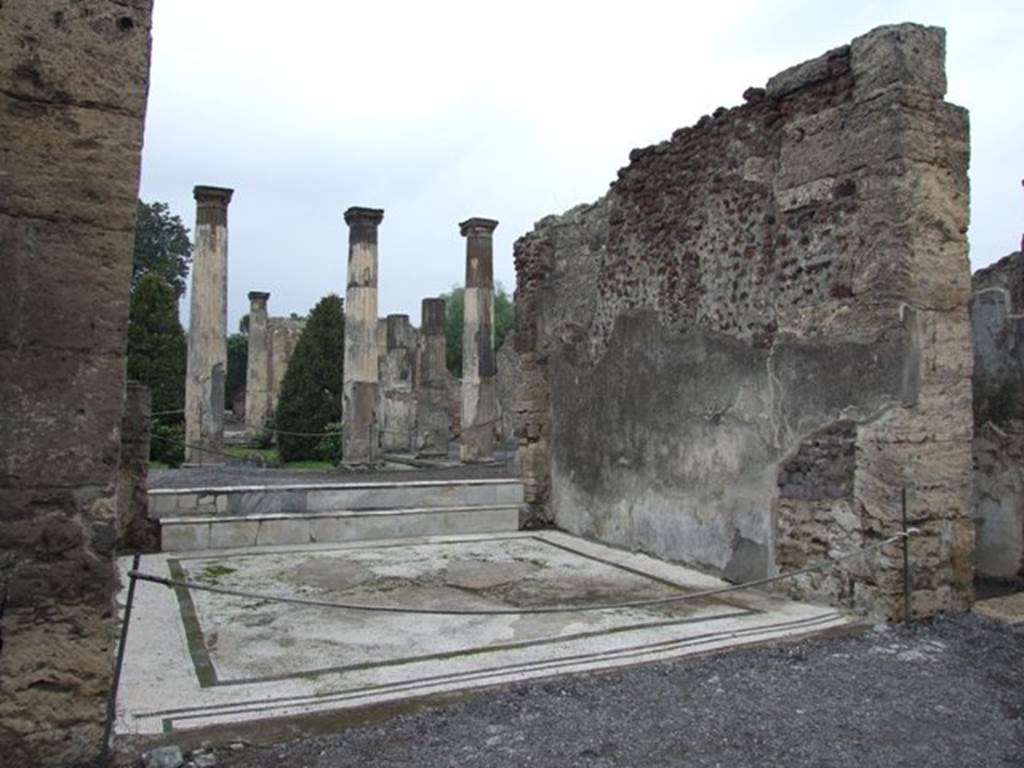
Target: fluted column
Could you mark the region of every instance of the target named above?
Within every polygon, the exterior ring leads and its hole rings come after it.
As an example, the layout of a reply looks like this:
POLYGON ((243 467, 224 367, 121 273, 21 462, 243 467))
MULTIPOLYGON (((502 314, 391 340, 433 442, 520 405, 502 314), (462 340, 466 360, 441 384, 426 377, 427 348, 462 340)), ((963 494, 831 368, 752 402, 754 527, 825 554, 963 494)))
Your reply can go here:
POLYGON ((250 305, 249 315, 245 409, 245 421, 247 430, 250 434, 257 435, 261 434, 267 419, 269 407, 270 341, 268 329, 268 305, 269 293, 253 291, 248 294, 250 305))
POLYGON ((377 316, 378 228, 384 213, 381 209, 353 207, 345 211, 344 218, 349 230, 348 272, 345 311, 345 336, 343 402, 343 458, 346 464, 364 464, 376 462, 378 451, 377 399, 378 395, 378 351, 376 337, 377 316))
POLYGON ((194 192, 197 208, 191 286, 185 414, 187 447, 185 453, 187 463, 216 463, 222 461, 216 452, 222 450, 226 367, 228 235, 226 214, 234 190, 219 187, 195 186, 194 192))
POLYGON ((462 435, 461 458, 464 462, 486 461, 493 459, 495 426, 497 419, 497 407, 495 385, 493 265, 493 231, 499 223, 494 219, 472 218, 460 223, 460 232, 466 239, 466 275, 464 303, 462 394, 462 435))

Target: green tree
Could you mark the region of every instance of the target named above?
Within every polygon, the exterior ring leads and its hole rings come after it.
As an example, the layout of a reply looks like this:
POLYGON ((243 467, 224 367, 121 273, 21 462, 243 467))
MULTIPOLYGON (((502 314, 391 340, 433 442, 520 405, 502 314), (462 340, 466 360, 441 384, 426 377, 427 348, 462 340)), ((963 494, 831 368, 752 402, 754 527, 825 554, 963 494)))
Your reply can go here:
POLYGON ((142 276, 131 296, 127 348, 127 373, 129 378, 140 381, 151 390, 152 410, 156 415, 153 420, 152 458, 174 465, 182 461, 183 453, 181 447, 175 444, 183 439, 182 414, 178 413, 184 406, 187 346, 186 337, 178 318, 178 298, 173 288, 159 275, 150 273, 142 276))
POLYGON ((150 273, 158 274, 173 288, 176 298, 180 298, 184 293, 191 260, 192 247, 189 238, 189 233, 179 216, 171 214, 167 204, 158 202, 146 203, 140 200, 138 204, 135 237, 132 284, 135 291, 143 276, 150 273))
MULTIPOLYGON (((275 415, 275 427, 283 432, 308 433, 321 433, 331 431, 329 425, 341 421, 342 406, 345 322, 343 301, 338 295, 331 294, 321 299, 311 312, 291 358, 283 380, 278 406, 275 415)), ((313 459, 329 460, 319 437, 278 433, 278 446, 280 457, 285 461, 313 459)))
MULTIPOLYGON (((465 292, 463 287, 453 286, 452 291, 441 295, 446 304, 446 361, 449 371, 456 377, 462 377, 462 347, 465 292)), ((495 287, 494 307, 495 337, 495 350, 500 349, 507 335, 513 329, 515 317, 515 309, 513 300, 499 282, 495 287)))
POLYGON ((227 407, 231 408, 237 395, 245 390, 247 381, 248 344, 249 314, 244 314, 239 321, 239 333, 229 334, 227 338, 227 370, 225 380, 225 402, 227 407))

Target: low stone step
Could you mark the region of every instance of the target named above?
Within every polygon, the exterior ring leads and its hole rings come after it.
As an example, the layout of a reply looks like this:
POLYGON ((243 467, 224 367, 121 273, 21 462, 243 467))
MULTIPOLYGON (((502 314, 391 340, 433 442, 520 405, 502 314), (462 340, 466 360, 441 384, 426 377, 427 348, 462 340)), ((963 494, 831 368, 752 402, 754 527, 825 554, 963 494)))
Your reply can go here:
POLYGON ((484 479, 480 480, 457 480, 254 486, 175 489, 156 489, 148 491, 148 514, 151 519, 205 516, 303 515, 340 510, 348 511, 441 508, 498 505, 517 505, 523 502, 523 486, 518 479, 484 479))
POLYGON ((423 536, 517 531, 519 526, 519 504, 475 506, 295 513, 248 515, 210 515, 161 517, 161 550, 172 552, 269 545, 345 542, 360 540, 402 538, 423 536))

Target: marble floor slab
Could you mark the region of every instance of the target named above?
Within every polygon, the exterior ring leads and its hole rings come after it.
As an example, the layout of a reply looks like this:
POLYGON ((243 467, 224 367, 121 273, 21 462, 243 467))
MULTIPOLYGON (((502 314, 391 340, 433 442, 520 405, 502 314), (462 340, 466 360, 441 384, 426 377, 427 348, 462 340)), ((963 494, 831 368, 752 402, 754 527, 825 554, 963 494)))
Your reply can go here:
MULTIPOLYGON (((298 605, 137 581, 118 695, 116 734, 138 737, 385 706, 545 676, 600 670, 843 629, 852 619, 831 608, 808 605, 753 591, 654 606, 591 610, 594 606, 678 595, 724 586, 724 582, 692 570, 552 531, 447 536, 315 545, 262 547, 144 555, 139 570, 164 577, 268 596, 289 596, 362 605, 440 609, 512 611, 503 615, 434 615, 386 613, 298 605), (568 609, 557 613, 530 612, 553 606, 568 609)), ((125 586, 131 558, 118 560, 125 586)), ((122 616, 128 586, 119 595, 122 616)))

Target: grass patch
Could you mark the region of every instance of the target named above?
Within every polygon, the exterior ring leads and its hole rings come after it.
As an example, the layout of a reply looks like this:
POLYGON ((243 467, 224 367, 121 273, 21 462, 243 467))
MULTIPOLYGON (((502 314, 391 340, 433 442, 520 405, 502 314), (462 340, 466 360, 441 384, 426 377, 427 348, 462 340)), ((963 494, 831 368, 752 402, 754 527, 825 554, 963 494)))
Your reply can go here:
POLYGON ((259 459, 268 464, 274 465, 281 463, 276 448, 271 447, 267 448, 263 448, 240 446, 225 446, 224 452, 234 458, 245 460, 259 459))
POLYGON ((170 468, 168 464, 160 461, 156 461, 150 460, 147 467, 151 470, 158 469, 166 469, 170 468))
POLYGON ((215 583, 219 581, 220 577, 234 573, 237 569, 218 563, 208 563, 203 569, 201 575, 204 579, 215 583))
POLYGON ((304 469, 327 470, 331 470, 336 469, 335 465, 329 462, 314 460, 300 460, 302 461, 287 462, 284 466, 290 469, 304 469))

